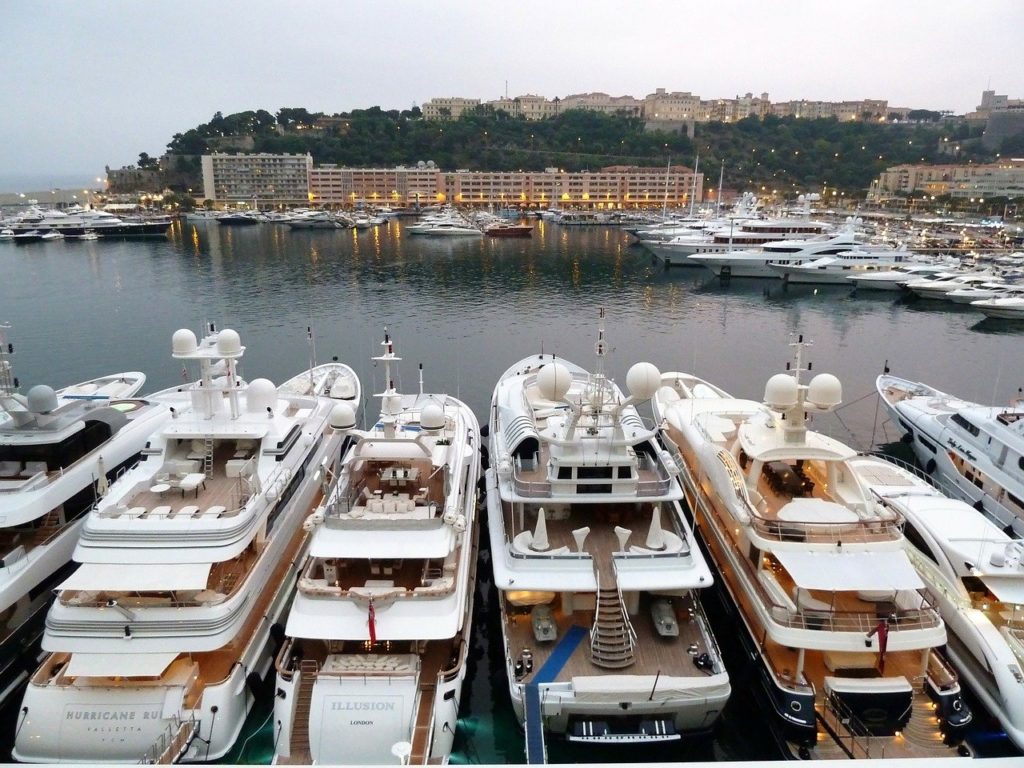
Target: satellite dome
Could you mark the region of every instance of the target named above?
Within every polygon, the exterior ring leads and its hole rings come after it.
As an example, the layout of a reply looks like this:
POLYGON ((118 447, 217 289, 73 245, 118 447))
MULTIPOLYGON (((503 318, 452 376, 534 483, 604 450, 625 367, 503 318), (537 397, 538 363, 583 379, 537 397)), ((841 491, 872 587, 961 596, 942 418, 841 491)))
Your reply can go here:
POLYGON ((626 380, 627 387, 631 395, 638 400, 649 400, 657 391, 661 384, 661 374, 657 367, 650 363, 642 362, 633 365, 627 373, 626 380))
POLYGON ((257 378, 250 382, 248 386, 246 403, 248 412, 260 412, 273 407, 277 401, 277 391, 275 385, 270 380, 263 378, 257 378))
POLYGON ((57 409, 58 406, 56 392, 49 386, 40 384, 33 387, 27 392, 27 407, 30 412, 38 414, 44 414, 49 413, 57 409))
POLYGON ((764 402, 770 406, 778 408, 789 408, 797 403, 797 382, 792 376, 780 373, 772 376, 765 385, 764 402))
POLYGON ((825 373, 815 376, 811 381, 808 388, 808 400, 815 405, 822 407, 829 408, 836 406, 842 401, 842 388, 839 379, 832 374, 825 373))
POLYGON ((185 356, 194 354, 197 348, 197 340, 195 335, 190 329, 179 329, 172 335, 172 354, 176 356, 185 356))
POLYGON ((420 417, 420 424, 423 429, 428 430, 440 430, 446 425, 446 418, 442 407, 434 402, 430 402, 422 409, 420 417))
POLYGON ((217 347, 218 353, 225 357, 231 357, 239 355, 242 352, 239 334, 235 331, 231 329, 225 329, 219 332, 217 339, 217 347))
POLYGON ((356 423, 356 418, 355 411, 349 403, 343 402, 335 405, 330 414, 330 426, 336 430, 348 430, 354 428, 356 423))
POLYGON ((567 368, 559 363, 552 363, 541 368, 537 375, 537 386, 542 396, 551 401, 562 401, 571 386, 572 377, 567 368))

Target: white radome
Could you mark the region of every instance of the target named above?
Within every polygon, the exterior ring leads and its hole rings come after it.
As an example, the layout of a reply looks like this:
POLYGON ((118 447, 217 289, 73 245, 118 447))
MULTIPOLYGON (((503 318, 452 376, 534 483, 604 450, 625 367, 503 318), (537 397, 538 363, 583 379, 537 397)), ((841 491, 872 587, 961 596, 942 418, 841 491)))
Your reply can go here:
POLYGON ((842 402, 842 388, 841 383, 837 377, 831 374, 825 373, 815 376, 810 383, 808 389, 808 400, 818 406, 828 408, 834 407, 842 402))
POLYGON ((767 382, 765 387, 764 402, 770 406, 777 408, 786 408, 795 405, 797 401, 797 383, 792 376, 780 373, 772 376, 767 382))
POLYGON ((247 408, 250 412, 258 412, 274 406, 277 400, 277 390, 274 384, 266 378, 257 378, 250 382, 248 389, 247 408))
POLYGON ((356 421, 355 411, 349 403, 342 402, 333 407, 330 417, 330 424, 333 429, 338 430, 348 430, 354 428, 356 421))
POLYGON ((225 329, 219 332, 216 342, 218 353, 225 357, 231 357, 238 356, 241 352, 241 346, 239 334, 235 331, 231 329, 225 329))
POLYGON ((627 373, 626 382, 629 392, 638 400, 650 400, 661 386, 661 374, 658 368, 649 362, 640 362, 633 365, 627 373))
POLYGON ((423 429, 428 430, 440 430, 445 426, 446 418, 442 407, 436 403, 430 401, 422 410, 420 418, 420 424, 423 429))
POLYGON ((186 356, 195 353, 198 344, 195 334, 187 328, 176 330, 172 337, 172 354, 176 356, 186 356))
POLYGON ((537 375, 537 387, 545 399, 552 401, 562 401, 571 386, 572 378, 567 368, 559 363, 552 363, 541 368, 537 375))

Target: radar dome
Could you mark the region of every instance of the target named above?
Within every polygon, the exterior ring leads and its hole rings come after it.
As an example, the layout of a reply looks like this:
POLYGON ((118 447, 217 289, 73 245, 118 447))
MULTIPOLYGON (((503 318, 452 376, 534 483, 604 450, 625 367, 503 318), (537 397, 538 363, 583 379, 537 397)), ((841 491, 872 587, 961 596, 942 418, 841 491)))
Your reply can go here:
POLYGON ((797 383, 792 376, 780 373, 772 376, 765 385, 764 402, 772 407, 785 408, 795 405, 797 401, 797 383))
POLYGON ((661 374, 657 367, 650 363, 642 362, 633 365, 627 373, 626 380, 627 387, 631 395, 638 400, 648 400, 654 396, 661 384, 661 374))
POLYGON ((231 329, 225 329, 219 332, 217 339, 217 349, 219 354, 225 357, 238 356, 241 352, 241 346, 239 334, 235 331, 231 329))
POLYGON ((839 379, 831 374, 823 373, 814 377, 809 384, 807 399, 816 406, 828 408, 835 407, 842 401, 842 388, 839 379))
POLYGON ((45 414, 56 410, 58 406, 56 393, 50 386, 44 385, 36 385, 29 390, 27 394, 27 407, 30 412, 38 414, 45 414))
POLYGON ((355 427, 356 423, 356 418, 355 411, 349 403, 342 402, 335 405, 331 412, 330 419, 330 426, 336 430, 349 430, 355 427))
POLYGON ((248 386, 246 403, 248 412, 260 412, 269 408, 273 408, 277 400, 277 391, 275 385, 270 380, 263 378, 257 378, 250 382, 248 386))
POLYGON ((178 356, 186 356, 195 353, 197 346, 197 340, 195 335, 190 329, 179 329, 172 335, 172 354, 178 356))
POLYGON ((446 418, 442 407, 436 403, 430 401, 422 410, 420 417, 420 424, 423 429, 428 430, 440 430, 446 425, 446 418))
POLYGON ((541 368, 537 376, 537 386, 542 396, 551 401, 562 401, 569 389, 572 379, 571 375, 567 368, 559 363, 552 363, 541 368))

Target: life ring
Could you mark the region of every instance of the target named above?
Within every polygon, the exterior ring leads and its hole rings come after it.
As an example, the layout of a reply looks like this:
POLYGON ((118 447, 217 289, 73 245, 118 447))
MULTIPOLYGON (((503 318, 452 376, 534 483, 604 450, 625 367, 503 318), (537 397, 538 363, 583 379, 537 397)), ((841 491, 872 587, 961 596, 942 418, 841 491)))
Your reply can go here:
POLYGON ((929 474, 933 474, 937 466, 935 459, 929 459, 925 465, 925 471, 929 474))

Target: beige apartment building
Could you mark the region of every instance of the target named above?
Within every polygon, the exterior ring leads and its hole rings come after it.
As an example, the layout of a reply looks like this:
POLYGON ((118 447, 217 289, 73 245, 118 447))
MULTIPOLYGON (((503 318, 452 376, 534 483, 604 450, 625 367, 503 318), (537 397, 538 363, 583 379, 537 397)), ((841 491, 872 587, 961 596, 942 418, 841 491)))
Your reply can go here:
POLYGON ((539 172, 480 172, 462 171, 444 172, 428 167, 379 169, 362 169, 322 166, 311 170, 309 200, 317 206, 350 208, 361 205, 401 207, 445 203, 468 207, 509 207, 537 209, 560 207, 600 210, 687 205, 693 196, 698 203, 702 200, 703 175, 681 166, 673 169, 613 166, 594 172, 565 172, 554 168, 539 172))
POLYGON ((242 203, 260 207, 304 205, 308 200, 310 172, 313 166, 311 155, 258 153, 250 154, 227 154, 215 153, 201 157, 204 197, 220 204, 228 205, 242 203))
POLYGON ((881 202, 896 196, 920 194, 931 196, 949 195, 954 198, 982 200, 995 197, 1024 198, 1024 159, 1007 159, 995 163, 958 165, 899 165, 888 168, 872 183, 868 193, 867 200, 881 202))
POLYGON ((465 112, 476 108, 481 104, 481 100, 455 97, 444 97, 440 98, 433 98, 423 104, 420 110, 425 120, 456 120, 465 112))

